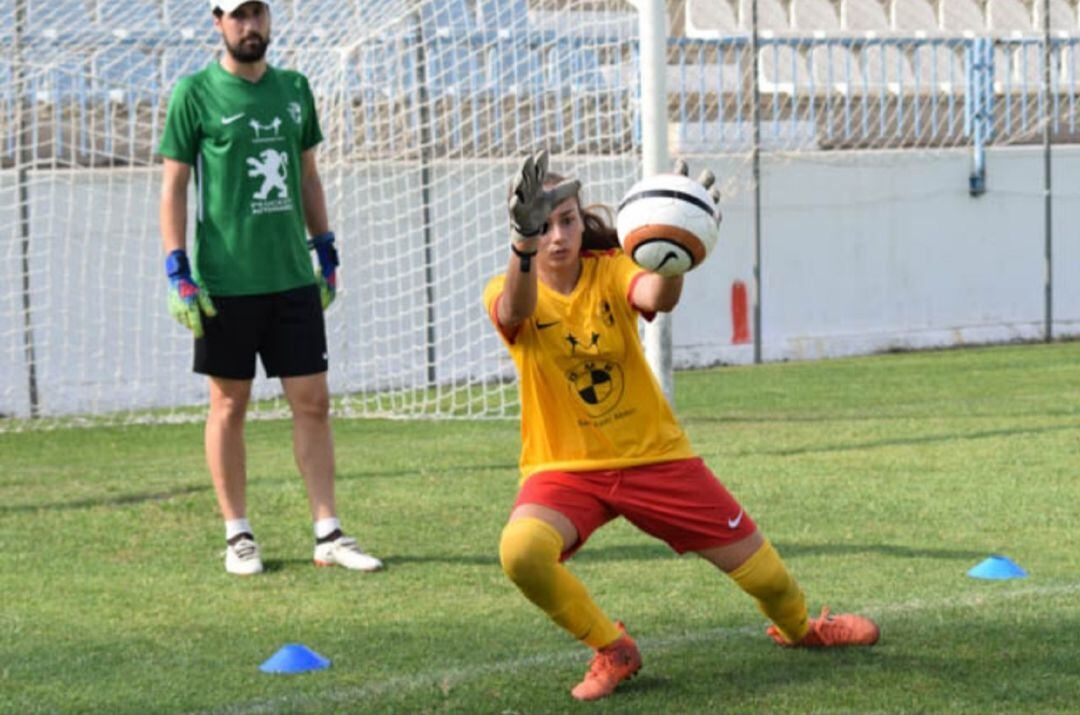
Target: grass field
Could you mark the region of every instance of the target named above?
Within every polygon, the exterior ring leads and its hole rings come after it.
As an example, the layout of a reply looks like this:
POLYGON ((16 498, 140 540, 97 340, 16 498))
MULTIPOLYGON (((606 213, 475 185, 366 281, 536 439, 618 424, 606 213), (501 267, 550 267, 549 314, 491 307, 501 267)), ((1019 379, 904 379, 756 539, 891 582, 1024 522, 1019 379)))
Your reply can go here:
POLYGON ((247 580, 226 577, 221 565, 222 529, 201 454, 201 424, 0 434, 0 711, 6 713, 306 712, 617 713, 723 712, 728 713, 1076 713, 1080 691, 1080 343, 965 350, 679 373, 677 408, 696 447, 774 541, 816 608, 823 604, 873 615, 882 626, 882 641, 873 649, 815 652, 781 650, 762 634, 766 623, 748 598, 699 558, 680 558, 620 521, 600 531, 570 564, 609 613, 626 621, 642 647, 645 669, 613 698, 593 704, 576 704, 566 693, 585 671, 589 654, 544 619, 501 574, 496 555, 498 536, 516 488, 517 423, 337 421, 340 511, 346 526, 389 566, 374 576, 313 568, 306 500, 292 461, 287 422, 249 425, 250 511, 270 572, 247 580), (327 671, 296 676, 263 675, 256 667, 283 644, 304 643, 333 660, 327 671), (992 553, 1006 553, 1030 572, 1026 580, 987 582, 965 577, 965 571, 992 553))

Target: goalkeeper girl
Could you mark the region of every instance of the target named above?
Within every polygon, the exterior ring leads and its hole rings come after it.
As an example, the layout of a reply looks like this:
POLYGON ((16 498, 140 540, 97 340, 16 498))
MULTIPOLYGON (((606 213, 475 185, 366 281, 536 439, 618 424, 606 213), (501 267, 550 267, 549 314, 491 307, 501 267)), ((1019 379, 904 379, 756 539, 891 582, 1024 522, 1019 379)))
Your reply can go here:
MULTIPOLYGON (((510 193, 511 253, 505 274, 490 280, 484 292, 485 307, 513 359, 518 374, 522 413, 521 487, 501 537, 500 558, 505 573, 527 597, 560 626, 596 652, 587 673, 570 694, 579 701, 606 697, 641 668, 641 654, 621 623, 612 621, 592 599, 584 586, 562 563, 574 554, 597 528, 621 516, 681 554, 693 551, 729 575, 773 623, 766 632, 782 646, 819 647, 875 644, 879 631, 871 619, 851 614, 809 618, 803 593, 768 540, 763 537, 750 517, 695 453, 647 365, 638 337, 637 320, 676 308, 684 280, 643 271, 618 249, 616 233, 600 216, 580 205, 580 184, 547 172, 547 158, 544 152, 526 159, 510 193)), ((708 171, 698 180, 710 188, 713 178, 708 171)))

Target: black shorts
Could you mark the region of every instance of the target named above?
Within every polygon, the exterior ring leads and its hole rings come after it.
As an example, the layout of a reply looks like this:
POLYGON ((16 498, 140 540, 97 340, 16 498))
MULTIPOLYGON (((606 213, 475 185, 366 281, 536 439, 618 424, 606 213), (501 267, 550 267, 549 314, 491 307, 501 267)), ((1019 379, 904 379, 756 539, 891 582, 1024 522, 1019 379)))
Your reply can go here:
POLYGON ((322 373, 328 370, 327 344, 323 311, 318 286, 312 285, 277 293, 243 296, 212 296, 218 315, 211 318, 203 316, 204 337, 195 340, 194 372, 227 379, 254 379, 256 370, 255 359, 259 355, 267 377, 291 377, 322 373))

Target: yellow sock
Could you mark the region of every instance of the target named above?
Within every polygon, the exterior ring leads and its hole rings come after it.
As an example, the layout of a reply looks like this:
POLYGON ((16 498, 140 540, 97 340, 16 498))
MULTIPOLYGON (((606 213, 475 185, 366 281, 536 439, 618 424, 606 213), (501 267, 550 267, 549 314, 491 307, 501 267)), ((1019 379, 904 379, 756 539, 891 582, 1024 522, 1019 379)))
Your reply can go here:
POLYGON ((808 614, 802 590, 786 568, 770 542, 766 540, 762 546, 740 566, 729 574, 744 591, 755 598, 761 611, 774 623, 788 640, 793 643, 801 640, 808 630, 808 614))
POLYGON ((619 638, 620 634, 614 624, 596 605, 581 582, 566 569, 558 560, 563 547, 562 537, 553 526, 537 518, 522 518, 511 522, 503 529, 500 545, 500 559, 504 571, 528 599, 544 611, 551 619, 578 639, 595 649, 607 646, 619 638))

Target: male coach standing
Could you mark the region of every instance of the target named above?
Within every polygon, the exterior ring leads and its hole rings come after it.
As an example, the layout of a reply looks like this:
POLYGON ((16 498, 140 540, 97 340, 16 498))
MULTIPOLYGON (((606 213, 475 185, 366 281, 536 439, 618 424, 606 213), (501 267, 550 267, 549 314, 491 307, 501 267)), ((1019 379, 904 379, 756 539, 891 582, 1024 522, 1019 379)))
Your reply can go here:
POLYGON ((194 371, 209 377, 210 406, 205 431, 206 456, 226 528, 225 568, 229 573, 247 575, 264 569, 252 529, 246 518, 244 424, 258 354, 268 377, 279 377, 293 416, 294 457, 305 481, 315 532, 314 563, 371 572, 383 566, 342 532, 335 512, 333 443, 329 418, 328 361, 323 311, 335 297, 337 256, 328 223, 324 192, 316 166, 315 147, 322 139, 312 94, 303 74, 269 66, 264 57, 270 39, 271 13, 267 1, 211 0, 214 26, 220 31, 226 52, 203 70, 179 80, 173 92, 159 152, 164 159, 160 221, 168 275, 170 313, 195 333, 194 371), (187 183, 194 170, 197 203, 193 267, 186 254, 187 183), (308 247, 316 249, 320 270, 314 271, 308 247), (305 241, 305 225, 313 239, 305 241))

